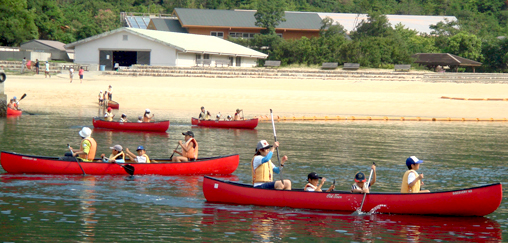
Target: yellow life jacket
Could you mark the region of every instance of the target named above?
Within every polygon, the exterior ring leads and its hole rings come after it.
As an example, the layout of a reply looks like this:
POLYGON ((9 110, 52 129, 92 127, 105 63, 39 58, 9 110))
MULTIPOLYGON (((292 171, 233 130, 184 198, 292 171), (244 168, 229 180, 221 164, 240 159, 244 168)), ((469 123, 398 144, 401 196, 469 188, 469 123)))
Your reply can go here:
POLYGON ((109 112, 106 112, 106 116, 104 120, 107 121, 113 121, 113 114, 109 112))
POLYGON ((252 175, 252 179, 253 183, 259 183, 272 182, 273 180, 273 168, 271 160, 267 162, 260 165, 254 170, 254 164, 253 164, 255 156, 254 156, 251 162, 252 175))
POLYGON ((192 138, 187 141, 185 145, 188 149, 188 151, 186 151, 182 149, 182 155, 183 157, 187 157, 189 160, 193 160, 198 158, 198 145, 197 141, 193 138, 192 138), (190 143, 194 143, 194 145, 189 147, 190 143))
POLYGON ((85 141, 88 141, 91 145, 88 154, 80 154, 79 157, 80 158, 84 161, 87 162, 91 162, 94 160, 96 152, 97 144, 95 140, 93 138, 89 137, 84 139, 83 139, 80 145, 80 150, 83 151, 83 145, 85 141))
POLYGON ((421 181, 419 180, 415 183, 413 187, 410 188, 408 182, 408 177, 410 173, 414 173, 416 175, 416 179, 418 177, 418 173, 414 170, 409 170, 407 171, 406 171, 403 177, 401 188, 401 193, 417 193, 420 191, 421 181))
POLYGON ((147 154, 144 154, 140 156, 146 157, 146 163, 151 163, 148 155, 147 154))

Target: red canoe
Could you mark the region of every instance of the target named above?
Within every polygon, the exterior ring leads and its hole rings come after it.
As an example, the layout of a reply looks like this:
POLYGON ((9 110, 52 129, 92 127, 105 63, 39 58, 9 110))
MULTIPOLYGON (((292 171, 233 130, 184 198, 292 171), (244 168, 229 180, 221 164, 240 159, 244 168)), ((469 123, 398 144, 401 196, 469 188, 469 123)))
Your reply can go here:
POLYGON ((200 120, 196 118, 192 118, 192 125, 194 125, 206 127, 227 128, 237 128, 254 129, 258 124, 258 118, 249 119, 249 120, 228 121, 206 120, 200 120))
POLYGON ((10 109, 8 106, 7 109, 7 116, 17 116, 22 115, 22 111, 20 110, 16 110, 10 109))
MULTIPOLYGON (((467 216, 484 216, 493 212, 500 206, 502 198, 502 183, 488 185, 472 188, 450 191, 413 194, 391 193, 373 193, 367 194, 363 207, 363 212, 368 212, 372 210, 378 213, 434 215, 467 216)), ((208 202, 217 203, 288 207, 312 209, 346 211, 352 212, 359 208, 363 198, 363 194, 355 194, 343 191, 325 192, 306 192, 301 189, 286 191, 254 188, 250 185, 233 182, 225 181, 205 176, 203 183, 204 196, 208 202)))
MULTIPOLYGON (((130 164, 135 168, 135 175, 186 175, 219 174, 223 175, 233 173, 239 165, 239 154, 199 159, 197 161, 176 163, 171 162, 167 159, 155 159, 157 163, 142 164, 134 163, 130 164)), ((4 170, 10 173, 21 174, 19 173, 34 174, 83 174, 77 162, 64 161, 60 161, 58 157, 48 157, 42 156, 24 155, 11 152, 2 152, 0 156, 1 165, 4 170)), ((95 175, 127 175, 127 173, 122 167, 117 164, 98 162, 79 162, 86 174, 95 175)))
POLYGON ((113 109, 119 109, 119 103, 115 101, 110 100, 109 102, 108 100, 108 107, 111 107, 113 109))
POLYGON ((136 122, 125 122, 109 121, 105 121, 94 116, 93 121, 93 126, 96 128, 101 128, 121 130, 147 131, 158 132, 164 132, 168 130, 170 124, 169 120, 165 121, 151 122, 140 123, 136 122))

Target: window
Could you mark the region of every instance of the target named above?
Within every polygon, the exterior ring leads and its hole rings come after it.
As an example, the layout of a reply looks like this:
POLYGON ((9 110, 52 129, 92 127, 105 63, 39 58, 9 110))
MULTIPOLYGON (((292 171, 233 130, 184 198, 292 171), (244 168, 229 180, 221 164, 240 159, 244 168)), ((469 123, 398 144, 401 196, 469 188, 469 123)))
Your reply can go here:
POLYGON ((196 54, 196 60, 202 59, 201 58, 201 54, 196 54))
POLYGON ((221 37, 222 39, 224 37, 224 33, 222 32, 213 31, 209 33, 212 35, 211 36, 221 37))
POLYGON ((234 32, 230 32, 229 35, 230 37, 237 38, 253 38, 256 33, 250 33, 234 32))
POLYGON ((204 54, 203 60, 204 59, 210 59, 210 55, 208 54, 204 54))
POLYGON ((278 36, 282 38, 282 33, 277 33, 277 37, 278 36))
POLYGON ((239 57, 236 57, 236 66, 241 66, 241 57, 237 56, 239 57))
POLYGON ((233 57, 229 57, 231 67, 232 65, 233 67, 234 61, 235 58, 233 57))
POLYGON ((123 41, 128 41, 128 35, 123 35, 123 41))

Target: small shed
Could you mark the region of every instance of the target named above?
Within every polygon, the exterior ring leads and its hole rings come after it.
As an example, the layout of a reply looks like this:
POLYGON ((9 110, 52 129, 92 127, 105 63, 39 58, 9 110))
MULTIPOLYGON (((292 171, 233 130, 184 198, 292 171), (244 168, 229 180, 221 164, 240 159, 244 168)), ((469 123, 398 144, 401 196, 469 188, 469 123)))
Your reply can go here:
POLYGON ((74 50, 66 50, 64 47, 66 44, 58 41, 46 40, 34 40, 36 39, 20 44, 20 49, 25 50, 29 50, 37 52, 44 52, 51 53, 51 60, 55 60, 70 61, 74 58, 74 50))
POLYGON ((455 55, 447 53, 418 53, 411 56, 415 59, 414 63, 424 65, 435 70, 439 66, 449 66, 451 70, 459 71, 458 70, 459 67, 472 67, 474 73, 475 71, 475 67, 481 67, 482 63, 465 58, 455 55))

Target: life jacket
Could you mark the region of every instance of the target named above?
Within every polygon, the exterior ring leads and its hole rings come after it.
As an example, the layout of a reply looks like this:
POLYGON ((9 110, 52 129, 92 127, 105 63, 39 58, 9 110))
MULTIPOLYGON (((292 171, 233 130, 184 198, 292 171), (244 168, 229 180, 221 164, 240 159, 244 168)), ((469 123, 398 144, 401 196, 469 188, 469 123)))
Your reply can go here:
POLYGON ((315 186, 309 183, 307 183, 304 188, 304 191, 316 191, 314 190, 318 187, 316 186, 315 186))
POLYGON ((105 119, 103 120, 108 121, 113 121, 113 114, 109 112, 106 112, 105 115, 105 119))
POLYGON ((89 150, 88 154, 80 154, 79 157, 80 158, 84 161, 88 162, 92 162, 94 160, 96 152, 97 144, 95 140, 93 138, 89 137, 84 139, 83 139, 80 145, 80 149, 82 152, 83 148, 83 142, 86 140, 90 142, 91 146, 89 150))
POLYGON ((117 158, 121 156, 121 158, 119 158, 125 160, 125 155, 123 151, 121 152, 120 152, 115 155, 111 154, 108 159, 108 162, 114 159, 116 160, 117 158))
POLYGON ((201 112, 199 116, 199 118, 200 120, 205 119, 206 119, 206 114, 207 116, 206 110, 205 112, 201 112))
POLYGON ((414 170, 409 170, 407 171, 406 171, 403 177, 401 188, 401 193, 416 193, 420 192, 421 181, 419 180, 415 183, 413 187, 410 188, 408 182, 408 177, 410 173, 414 173, 418 178, 418 173, 414 170))
POLYGON ((254 164, 253 164, 255 156, 254 156, 251 162, 252 175, 252 179, 253 183, 259 183, 272 182, 273 180, 273 168, 271 160, 267 162, 260 165, 254 170, 254 164))
POLYGON ((188 151, 186 151, 182 149, 182 156, 186 157, 190 160, 194 160, 198 158, 198 145, 197 141, 193 138, 192 138, 188 140, 185 145, 188 149, 189 147, 188 151), (189 146, 190 143, 194 143, 194 146, 190 146, 190 149, 189 146))

